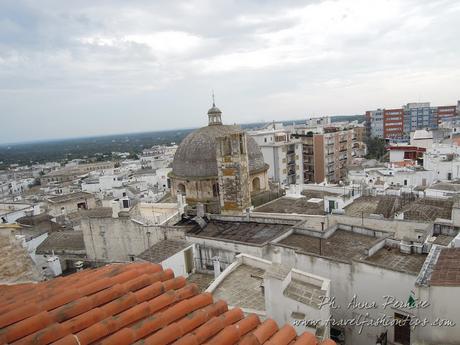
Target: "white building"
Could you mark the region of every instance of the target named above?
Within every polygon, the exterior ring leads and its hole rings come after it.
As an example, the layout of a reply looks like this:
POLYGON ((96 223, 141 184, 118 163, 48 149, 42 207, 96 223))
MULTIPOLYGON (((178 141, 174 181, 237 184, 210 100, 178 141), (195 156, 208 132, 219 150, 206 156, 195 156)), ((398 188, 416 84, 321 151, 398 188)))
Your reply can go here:
POLYGON ((290 138, 291 131, 280 124, 274 123, 266 126, 263 130, 249 131, 248 134, 251 135, 259 146, 264 157, 265 162, 269 165, 268 176, 272 180, 280 183, 286 185, 298 183, 303 180, 302 146, 299 140, 290 138))
POLYGON ((162 145, 156 145, 149 149, 144 149, 140 158, 141 164, 143 168, 148 168, 152 169, 165 168, 171 164, 173 160, 176 151, 178 147, 177 145, 168 146, 162 145))
POLYGON ((372 137, 383 138, 384 136, 384 110, 382 109, 378 109, 374 111, 370 111, 371 131, 371 135, 372 137))
POLYGON ((310 127, 325 126, 330 125, 331 123, 331 118, 328 116, 321 116, 323 117, 318 117, 308 118, 306 121, 306 125, 310 127))
POLYGON ((263 318, 272 318, 277 322, 293 324, 298 334, 308 331, 316 335, 319 341, 329 337, 330 330, 328 324, 324 321, 329 319, 332 311, 326 306, 320 307, 322 300, 330 298, 330 281, 325 278, 296 269, 290 268, 268 260, 245 254, 239 254, 234 262, 221 273, 208 288, 206 292, 212 293, 215 299, 225 299, 231 307, 240 306, 245 313, 254 313, 263 318), (303 323, 308 320, 321 320, 317 323, 303 323))
POLYGON ((411 338, 413 344, 456 344, 460 338, 460 312, 460 302, 457 297, 460 292, 460 278, 458 274, 458 270, 460 258, 460 248, 443 248, 434 246, 431 251, 421 272, 417 280, 414 295, 417 301, 428 302, 426 307, 418 308, 409 314, 407 314, 408 319, 414 324, 416 320, 428 320, 428 326, 422 326, 416 327, 411 338))
POLYGON ((435 179, 440 181, 451 180, 460 178, 460 147, 455 145, 435 145, 430 149, 425 152, 424 157, 423 166, 425 170, 433 171, 435 175, 435 179))
POLYGON ((0 203, 0 223, 14 223, 18 219, 25 216, 32 216, 37 215, 41 213, 41 208, 39 204, 34 205, 26 203, 0 203))
POLYGON ((96 207, 96 200, 94 196, 90 193, 82 192, 78 192, 59 196, 55 196, 47 198, 48 208, 48 212, 51 216, 55 217, 68 215, 83 209, 92 209, 96 207))

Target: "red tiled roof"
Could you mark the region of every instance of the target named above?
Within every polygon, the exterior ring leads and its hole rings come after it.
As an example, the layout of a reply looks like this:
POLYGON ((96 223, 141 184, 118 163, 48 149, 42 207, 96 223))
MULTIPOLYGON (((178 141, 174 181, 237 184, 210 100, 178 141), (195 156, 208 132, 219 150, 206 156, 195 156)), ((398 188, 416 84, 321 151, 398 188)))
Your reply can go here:
MULTIPOLYGON (((174 277, 172 270, 163 270, 160 265, 148 263, 134 263, 132 264, 114 264, 91 270, 86 270, 64 277, 36 284, 23 284, 15 286, 0 286, 0 344, 40 344, 83 345, 96 343, 105 345, 112 344, 169 344, 186 345, 209 344, 239 344, 246 345, 275 344, 318 345, 315 336, 309 332, 297 337, 293 326, 287 325, 279 329, 276 323, 271 318, 262 323, 256 315, 245 316, 240 308, 229 310, 225 301, 214 302, 211 293, 200 293, 196 284, 188 284, 183 277, 174 277)), ((320 345, 334 345, 334 341, 328 340, 320 345)))

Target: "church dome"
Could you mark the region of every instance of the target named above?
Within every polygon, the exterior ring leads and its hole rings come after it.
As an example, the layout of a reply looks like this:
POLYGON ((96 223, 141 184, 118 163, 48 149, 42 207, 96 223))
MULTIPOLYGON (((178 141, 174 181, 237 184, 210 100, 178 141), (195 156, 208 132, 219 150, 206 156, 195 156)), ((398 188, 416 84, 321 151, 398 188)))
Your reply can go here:
MULTIPOLYGON (((190 178, 208 178, 217 177, 218 171, 216 158, 217 142, 217 138, 233 133, 241 131, 238 126, 224 125, 215 122, 210 119, 210 122, 208 126, 199 129, 189 134, 181 143, 176 151, 172 165, 172 172, 175 177, 190 178)), ((249 165, 249 171, 252 173, 267 170, 260 148, 253 138, 247 135, 247 145, 249 165)), ((208 115, 221 113, 217 107, 214 106, 209 110, 208 115)))

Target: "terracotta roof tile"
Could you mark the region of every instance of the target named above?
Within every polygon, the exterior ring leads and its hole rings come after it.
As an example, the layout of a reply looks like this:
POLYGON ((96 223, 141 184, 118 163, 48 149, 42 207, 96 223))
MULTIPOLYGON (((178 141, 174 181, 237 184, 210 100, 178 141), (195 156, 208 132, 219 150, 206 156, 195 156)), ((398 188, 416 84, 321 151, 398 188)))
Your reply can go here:
MULTIPOLYGON (((0 343, 19 344, 40 344, 83 345, 96 343, 106 345, 113 344, 117 345, 139 343, 151 345, 169 344, 182 345, 215 344, 223 345, 228 344, 274 344, 319 345, 313 334, 307 332, 297 338, 294 328, 288 325, 279 329, 275 321, 269 319, 261 323, 256 314, 245 317, 240 308, 229 310, 226 301, 214 301, 210 293, 200 293, 197 285, 188 283, 183 277, 175 278, 172 270, 163 270, 161 266, 149 263, 133 263, 131 264, 114 264, 91 270, 86 270, 67 276, 36 284, 23 284, 15 286, 0 286, 0 343)), ((320 343, 324 345, 331 345, 336 343, 331 341, 320 343)))

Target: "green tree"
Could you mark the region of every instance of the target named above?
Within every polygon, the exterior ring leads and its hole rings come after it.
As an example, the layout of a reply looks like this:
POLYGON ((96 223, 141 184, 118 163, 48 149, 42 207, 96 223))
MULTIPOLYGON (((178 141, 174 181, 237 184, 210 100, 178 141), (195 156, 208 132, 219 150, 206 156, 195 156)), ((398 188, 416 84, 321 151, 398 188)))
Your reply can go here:
POLYGON ((366 141, 368 153, 366 157, 368 159, 376 159, 380 160, 386 153, 386 142, 384 139, 369 137, 366 141))

